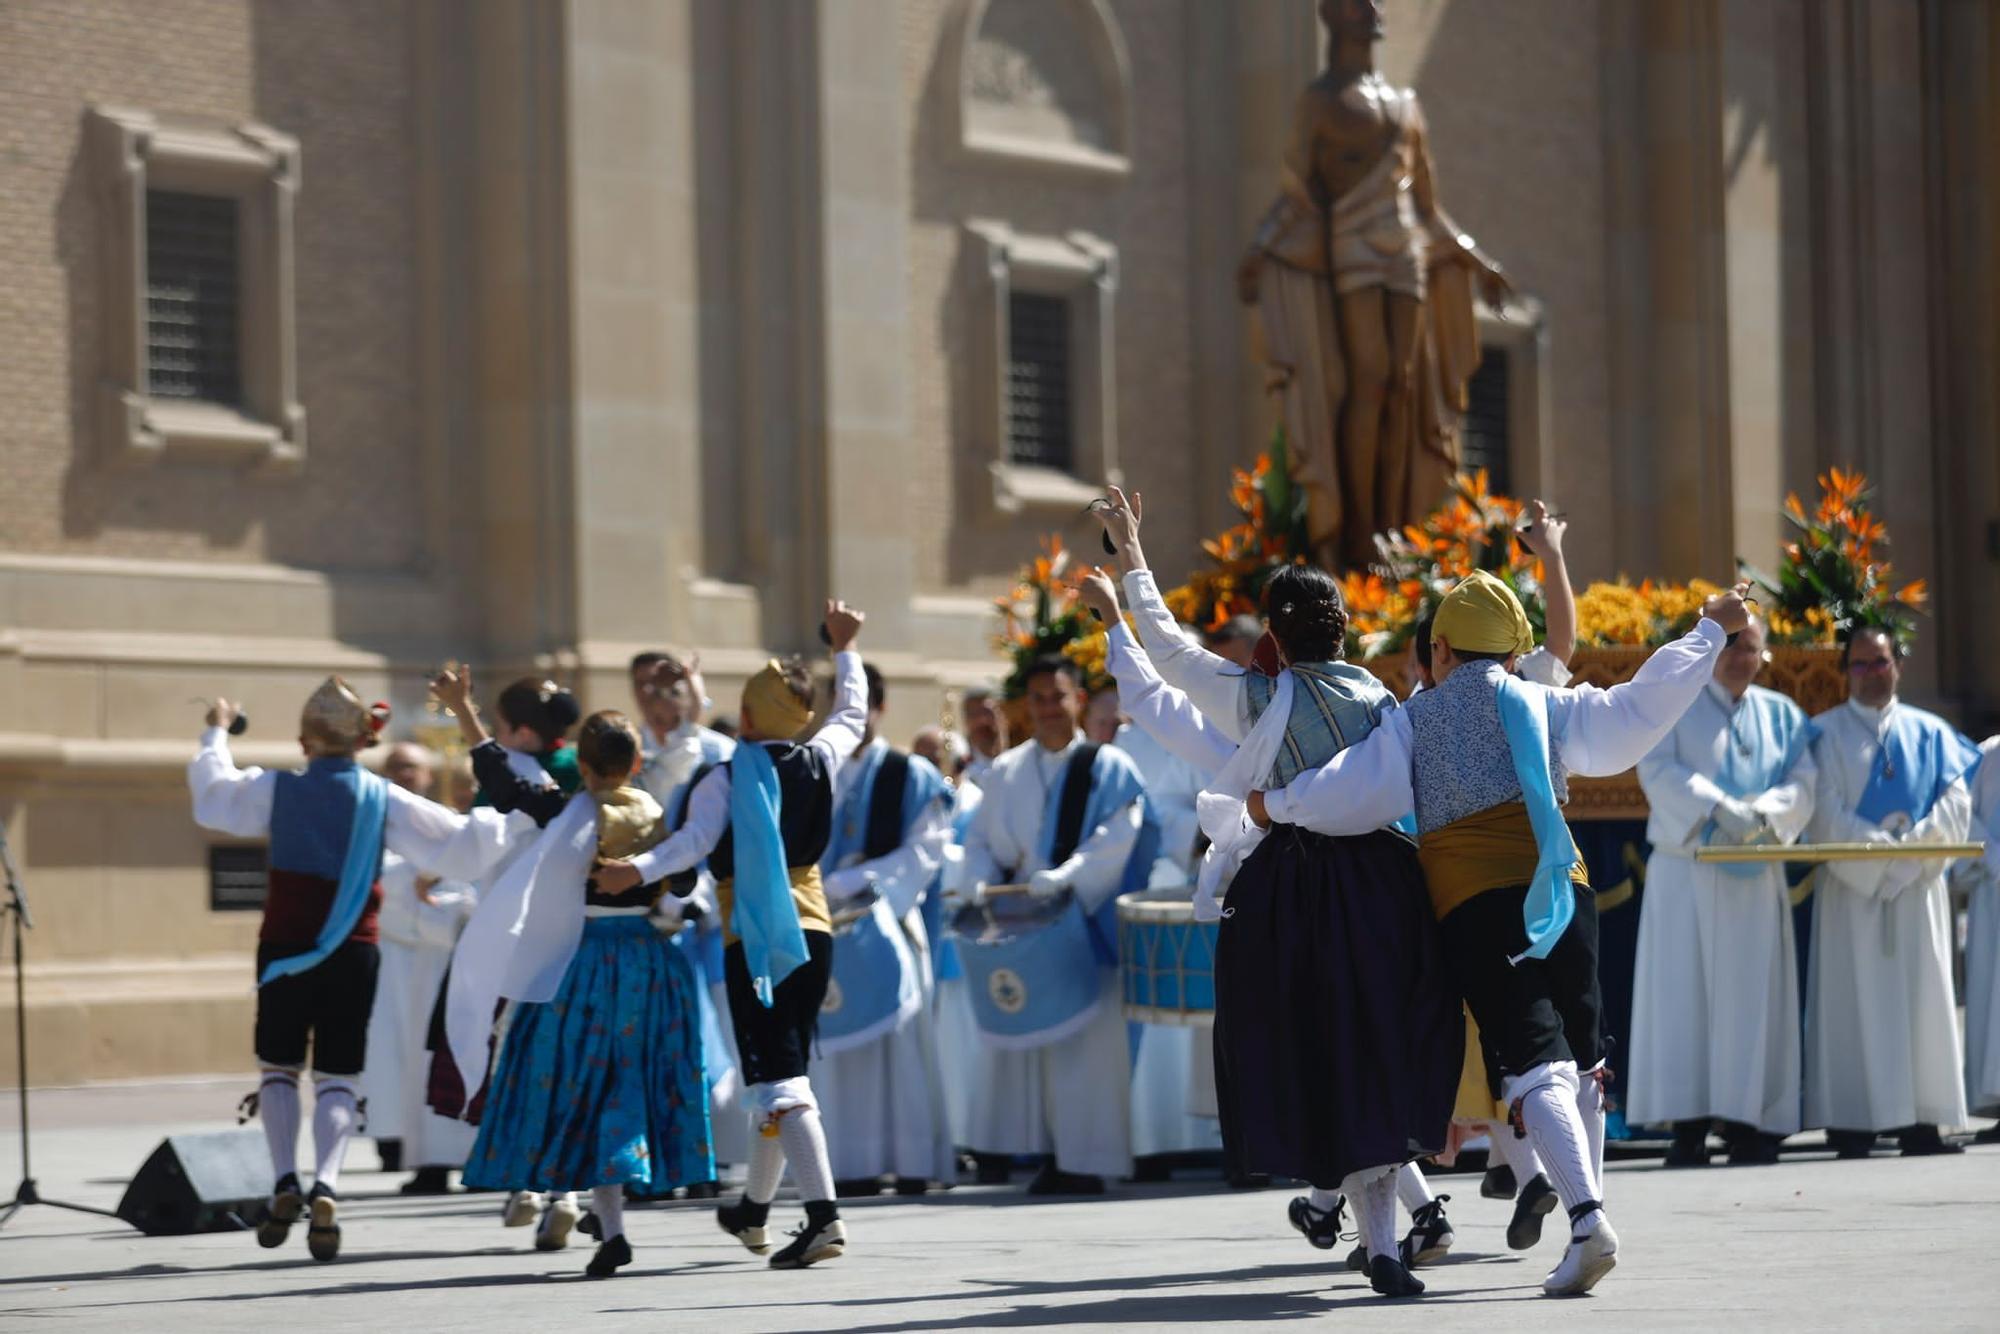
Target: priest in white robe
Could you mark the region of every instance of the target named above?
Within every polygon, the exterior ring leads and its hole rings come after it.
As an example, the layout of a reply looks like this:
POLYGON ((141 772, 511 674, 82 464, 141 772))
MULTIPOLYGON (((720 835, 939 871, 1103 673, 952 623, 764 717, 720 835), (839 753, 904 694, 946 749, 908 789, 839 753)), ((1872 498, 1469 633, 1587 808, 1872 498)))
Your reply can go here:
MULTIPOLYGON (((1824 1128, 1841 1158, 1866 1157, 1878 1134, 1896 1133, 1906 1156, 1959 1151, 1940 1131, 1962 1126, 1967 1118, 1952 972, 1952 916, 1945 882, 1946 860, 1834 861, 1817 874, 1807 993, 1804 1114, 1807 1125, 1824 1128)), ((1979 753, 1940 718, 1899 701, 1900 652, 1892 636, 1878 629, 1860 629, 1843 646, 1850 699, 1815 718, 1818 790, 1810 840, 1907 845, 1964 841, 1973 808, 1969 786, 1979 753)))
MULTIPOLYGON (((1968 908, 1965 947, 1965 1088, 1969 1111, 1980 1116, 2000 1117, 2000 757, 2000 736, 1993 736, 1980 747, 1981 761, 1973 787, 1972 839, 1987 844, 1983 857, 1956 862, 1951 876, 1966 897, 1968 908)), ((1981 1143, 2000 1142, 1999 1124, 1982 1131, 1974 1138, 1981 1143)))
MULTIPOLYGON (((1055 847, 1059 809, 1084 739, 1079 727, 1084 701, 1075 666, 1062 658, 1036 663, 1026 684, 1034 737, 999 756, 979 782, 985 796, 966 836, 966 879, 975 902, 989 885, 1020 884, 1046 900, 1072 893, 1087 916, 1097 916, 1129 884, 1128 866, 1137 856, 1140 885, 1152 862, 1141 836, 1148 824, 1141 781, 1131 761, 1113 746, 1096 750, 1090 772, 1091 794, 1073 851, 1055 847)), ((993 1180, 1009 1155, 1052 1155, 1028 1189, 1035 1194, 1098 1194, 1106 1179, 1131 1172, 1130 1053, 1115 967, 1097 967, 1096 998, 1080 1028, 1051 1042, 1026 1049, 984 1041, 976 1061, 965 1138, 981 1160, 982 1180, 993 1180)))
POLYGON ((1653 849, 1647 868, 1638 942, 1630 1051, 1626 1058, 1627 1117, 1632 1123, 1675 1127, 1667 1166, 1705 1166, 1710 1121, 1720 1120, 1732 1163, 1775 1163, 1781 1138, 1800 1130, 1801 1065, 1798 980, 1791 904, 1783 863, 1699 863, 1693 854, 1704 845, 1795 844, 1812 816, 1816 771, 1810 752, 1812 725, 1787 697, 1751 684, 1766 659, 1763 624, 1754 620, 1718 657, 1712 682, 1637 770, 1651 810, 1647 833, 1653 849))
POLYGON ((833 1035, 825 1007, 811 1076, 827 1129, 837 1193, 844 1196, 877 1194, 884 1176, 894 1176, 897 1194, 922 1195, 932 1182, 955 1183, 956 1159, 939 1063, 931 946, 919 904, 936 887, 952 832, 952 791, 935 767, 921 758, 895 751, 878 733, 887 698, 884 680, 872 663, 863 663, 869 704, 862 747, 835 775, 834 830, 821 864, 826 892, 837 923, 829 1006, 853 1006, 874 988, 852 984, 855 962, 895 970, 897 977, 880 994, 902 1001, 867 1026, 833 1035), (850 950, 847 946, 857 932, 872 932, 875 948, 850 950))

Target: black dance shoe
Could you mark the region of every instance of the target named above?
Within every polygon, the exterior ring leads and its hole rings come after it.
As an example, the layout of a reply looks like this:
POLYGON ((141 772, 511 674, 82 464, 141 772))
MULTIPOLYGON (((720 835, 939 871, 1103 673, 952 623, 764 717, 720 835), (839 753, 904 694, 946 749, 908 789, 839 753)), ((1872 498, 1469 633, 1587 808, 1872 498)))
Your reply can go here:
POLYGON ((307 1236, 308 1251, 316 1261, 329 1262, 337 1258, 341 1244, 341 1228, 337 1222, 338 1205, 336 1191, 317 1181, 308 1198, 310 1217, 307 1236))
POLYGON ((1371 1288, 1383 1297, 1400 1298, 1422 1295, 1426 1286, 1411 1274, 1399 1260, 1391 1255, 1371 1256, 1368 1270, 1371 1288))
POLYGON ((1440 1195, 1426 1204, 1418 1207, 1412 1214, 1412 1226, 1400 1245, 1400 1260, 1407 1269, 1434 1262, 1447 1254, 1456 1237, 1442 1207, 1450 1195, 1440 1195))
POLYGON ((1331 1251, 1338 1243, 1343 1219, 1344 1199, 1337 1198, 1332 1210, 1320 1211, 1311 1205, 1309 1197, 1299 1196, 1291 1200, 1288 1207, 1288 1217, 1292 1226, 1305 1237, 1314 1248, 1331 1251))
POLYGON ((1488 1168, 1482 1179, 1480 1193, 1483 1198, 1505 1200, 1512 1200, 1518 1192, 1517 1179, 1511 1166, 1503 1162, 1496 1166, 1488 1168))
POLYGON ((1506 1231, 1506 1239, 1510 1249, 1519 1251, 1533 1248, 1540 1240, 1545 1216, 1554 1210, 1558 1202, 1557 1194, 1545 1175, 1537 1173, 1520 1191, 1515 1203, 1515 1209, 1506 1231))
POLYGON ((412 1178, 400 1187, 399 1193, 406 1196, 433 1196, 451 1194, 449 1168, 437 1166, 419 1167, 412 1178))
POLYGON ((287 1240, 291 1228, 297 1221, 305 1208, 305 1198, 296 1174, 288 1173, 274 1184, 272 1196, 267 1203, 265 1213, 256 1230, 260 1246, 268 1249, 280 1246, 287 1240))
POLYGON ((792 1241, 769 1260, 772 1269, 796 1269, 839 1258, 843 1255, 847 1238, 843 1223, 839 1218, 831 1201, 809 1201, 806 1205, 806 1219, 803 1225, 792 1233, 792 1241))
POLYGON ((752 1253, 760 1256, 768 1254, 771 1248, 767 1223, 769 1205, 753 1203, 745 1197, 718 1207, 716 1218, 721 1229, 735 1237, 752 1253))
POLYGON ((593 1278, 610 1277, 620 1268, 631 1263, 633 1255, 626 1237, 622 1233, 601 1243, 585 1270, 587 1276, 593 1278))

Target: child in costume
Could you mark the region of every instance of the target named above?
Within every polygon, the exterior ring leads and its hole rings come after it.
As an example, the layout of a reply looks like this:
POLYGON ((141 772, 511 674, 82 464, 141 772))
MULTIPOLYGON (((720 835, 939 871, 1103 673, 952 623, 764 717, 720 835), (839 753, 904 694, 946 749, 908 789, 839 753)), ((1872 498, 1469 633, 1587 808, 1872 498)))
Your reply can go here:
POLYGON ((756 1255, 770 1251, 767 1214, 788 1158, 805 1204, 806 1222, 769 1262, 774 1269, 802 1267, 843 1255, 847 1236, 838 1215, 829 1152, 807 1067, 830 973, 831 917, 818 869, 834 828, 834 775, 858 746, 866 725, 866 690, 860 658, 849 649, 865 618, 838 601, 829 601, 824 622, 825 639, 835 653, 834 708, 818 731, 802 741, 814 722, 810 682, 802 666, 772 661, 745 684, 739 743, 727 766, 718 766, 697 781, 689 796, 685 823, 666 842, 630 860, 606 860, 596 873, 599 890, 618 894, 690 870, 705 858, 717 882, 718 910, 728 934, 724 963, 729 1006, 754 1126, 744 1198, 719 1208, 718 1223, 756 1255))
POLYGON ((509 867, 470 924, 455 959, 446 1023, 461 1070, 483 1069, 485 1022, 498 995, 518 1001, 463 1176, 472 1187, 564 1193, 589 1187, 602 1240, 585 1273, 606 1278, 633 1259, 623 1222, 623 1188, 629 1184, 655 1195, 713 1177, 696 980, 684 956, 662 939, 648 918, 657 891, 643 887, 611 894, 587 880, 595 858, 635 856, 665 837, 659 803, 631 782, 642 760, 639 733, 622 713, 600 712, 585 720, 577 748, 583 790, 568 798, 519 778, 499 744, 486 737, 469 702, 469 678, 447 672, 433 686, 469 736, 475 770, 497 809, 526 811, 544 831, 532 848, 509 867))
POLYGON ((267 1248, 279 1247, 309 1205, 308 1246, 315 1260, 331 1261, 340 1250, 337 1184, 345 1149, 360 1120, 356 1083, 362 1073, 379 966, 380 876, 385 848, 440 878, 476 879, 496 864, 507 848, 508 822, 495 810, 461 815, 393 785, 358 765, 356 754, 373 745, 388 716, 387 705, 366 706, 339 677, 329 677, 305 703, 298 738, 308 760, 304 771, 238 770, 229 752, 228 730, 241 711, 227 699, 210 705, 199 751, 187 769, 195 819, 202 827, 239 838, 269 838, 269 881, 257 956, 258 986, 254 1044, 263 1077, 250 1103, 263 1124, 276 1180, 257 1238, 267 1248), (299 1080, 310 1046, 314 1073, 316 1181, 308 1197, 295 1169, 300 1115, 299 1080))

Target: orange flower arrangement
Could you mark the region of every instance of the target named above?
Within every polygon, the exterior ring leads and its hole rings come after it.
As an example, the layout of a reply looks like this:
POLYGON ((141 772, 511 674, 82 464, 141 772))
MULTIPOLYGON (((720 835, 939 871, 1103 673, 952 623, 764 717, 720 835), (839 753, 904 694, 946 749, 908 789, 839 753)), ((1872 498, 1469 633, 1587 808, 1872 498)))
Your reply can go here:
POLYGON ((1924 580, 1909 581, 1892 592, 1892 566, 1885 557, 1889 542, 1886 525, 1869 510, 1873 490, 1864 474, 1835 467, 1818 477, 1822 495, 1810 515, 1796 494, 1787 494, 1783 514, 1798 536, 1783 547, 1783 561, 1775 578, 1745 568, 1764 593, 1774 643, 1834 643, 1842 631, 1860 627, 1885 629, 1906 649, 1914 636, 1916 621, 1929 600, 1924 580))
POLYGON ((1094 692, 1110 682, 1105 667, 1109 638, 1079 601, 1078 590, 1083 567, 1074 562, 1057 534, 1040 538, 1041 553, 1020 570, 1014 590, 993 602, 1003 622, 993 641, 996 649, 1010 658, 1014 667, 1002 687, 1006 698, 1018 698, 1025 690, 1024 671, 1038 658, 1058 654, 1076 662, 1083 672, 1085 689, 1094 692))
POLYGON ((1241 517, 1239 522, 1200 544, 1210 564, 1191 573, 1185 583, 1162 594, 1176 618, 1205 632, 1218 629, 1235 615, 1257 615, 1264 584, 1279 567, 1309 560, 1310 544, 1306 526, 1306 493, 1293 482, 1283 430, 1276 430, 1268 450, 1260 455, 1251 469, 1232 469, 1231 500, 1241 517))

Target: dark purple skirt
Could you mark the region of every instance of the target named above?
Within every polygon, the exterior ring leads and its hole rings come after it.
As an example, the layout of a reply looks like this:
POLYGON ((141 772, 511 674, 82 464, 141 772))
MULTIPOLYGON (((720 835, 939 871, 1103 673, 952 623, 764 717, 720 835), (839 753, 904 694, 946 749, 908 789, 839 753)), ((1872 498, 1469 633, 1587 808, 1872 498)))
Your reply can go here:
POLYGON ((1230 914, 1220 926, 1216 967, 1217 1005, 1214 1032, 1218 1100, 1226 1161, 1233 1171, 1293 1177, 1332 1190, 1351 1172, 1435 1153, 1445 1146, 1464 1054, 1461 1002, 1443 970, 1432 910, 1413 844, 1392 832, 1335 839, 1280 825, 1242 867, 1225 897, 1230 914))

